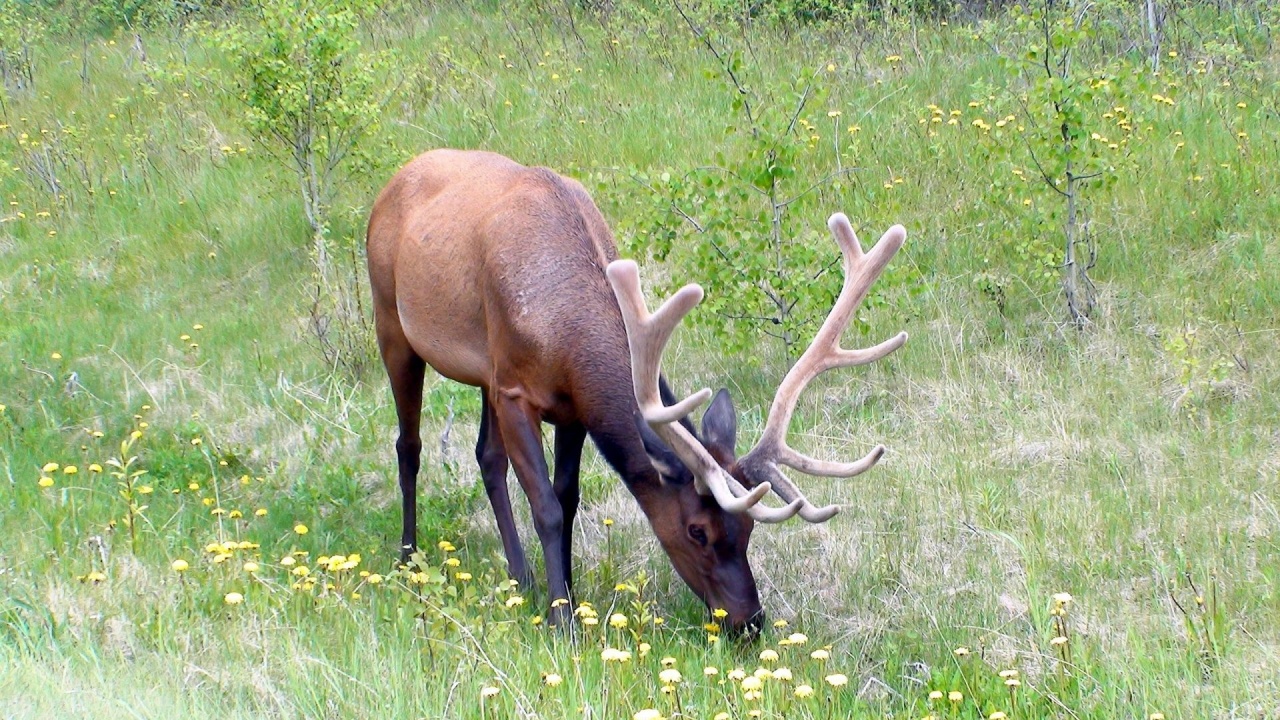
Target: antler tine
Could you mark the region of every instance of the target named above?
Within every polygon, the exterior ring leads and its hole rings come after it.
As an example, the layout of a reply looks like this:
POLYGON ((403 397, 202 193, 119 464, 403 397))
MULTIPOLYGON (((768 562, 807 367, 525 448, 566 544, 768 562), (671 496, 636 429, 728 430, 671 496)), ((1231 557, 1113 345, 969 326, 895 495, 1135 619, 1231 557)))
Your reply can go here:
POLYGON ((891 226, 869 252, 864 252, 846 216, 841 212, 831 216, 828 225, 842 253, 845 278, 842 289, 831 311, 810 345, 784 378, 775 395, 760 441, 740 461, 748 475, 769 481, 783 500, 802 503, 799 516, 810 522, 823 522, 839 511, 836 506, 816 507, 809 502, 799 487, 780 471, 779 463, 815 476, 850 477, 865 471, 876 463, 884 453, 884 446, 878 446, 860 460, 850 463, 822 461, 794 451, 786 444, 786 432, 800 394, 813 378, 829 369, 865 364, 883 358, 903 345, 907 339, 905 331, 870 348, 844 349, 839 347, 840 338, 869 289, 905 240, 905 229, 900 225, 891 226))
MULTIPOLYGON (((710 492, 725 511, 737 513, 746 512, 756 513, 768 509, 754 507, 772 488, 768 482, 762 483, 749 492, 736 482, 730 487, 732 480, 697 440, 677 421, 707 400, 712 392, 705 389, 671 406, 663 406, 659 389, 660 360, 667 341, 682 318, 702 299, 703 293, 699 285, 687 285, 670 298, 650 316, 639 286, 638 268, 633 261, 621 260, 608 264, 606 275, 613 288, 621 310, 631 355, 634 392, 644 419, 693 474, 701 489, 710 492)), ((799 512, 799 503, 783 509, 799 512)))

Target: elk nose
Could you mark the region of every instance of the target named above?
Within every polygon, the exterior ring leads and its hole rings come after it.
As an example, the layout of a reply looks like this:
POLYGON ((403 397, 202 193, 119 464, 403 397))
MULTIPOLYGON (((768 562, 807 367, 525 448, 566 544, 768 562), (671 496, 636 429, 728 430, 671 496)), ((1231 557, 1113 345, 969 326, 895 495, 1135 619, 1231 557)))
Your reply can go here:
POLYGON ((766 617, 763 607, 744 620, 731 622, 728 629, 730 634, 740 639, 747 641, 751 641, 758 637, 764 625, 766 617))

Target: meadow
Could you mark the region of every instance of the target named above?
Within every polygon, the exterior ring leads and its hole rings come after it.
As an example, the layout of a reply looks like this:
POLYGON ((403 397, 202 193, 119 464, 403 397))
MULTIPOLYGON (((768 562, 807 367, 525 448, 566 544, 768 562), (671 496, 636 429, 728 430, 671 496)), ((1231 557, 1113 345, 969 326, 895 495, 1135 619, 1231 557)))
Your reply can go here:
MULTIPOLYGON (((1145 47, 1133 7, 1101 3, 1118 20, 1079 40, 1081 158, 1099 174, 1079 192, 1096 250, 1094 310, 1083 324, 1070 321, 1060 285, 1065 200, 1046 159, 1057 147, 1036 134, 1027 31, 1012 15, 938 19, 906 15, 793 25, 721 21, 713 31, 664 4, 502 4, 389 5, 362 16, 360 47, 388 54, 378 128, 336 183, 323 235, 313 234, 282 152, 254 133, 233 81, 236 63, 211 37, 235 16, 97 33, 49 32, 30 46, 30 76, 5 86, 0 118, 0 717, 791 718, 1280 718, 1280 206, 1280 60, 1262 4, 1183 6, 1156 50, 1145 47), (907 329, 908 345, 873 366, 827 373, 804 394, 790 433, 797 448, 825 457, 855 458, 881 442, 890 452, 873 471, 852 480, 803 479, 809 497, 844 508, 830 523, 757 527, 751 556, 770 623, 753 643, 729 639, 674 573, 621 481, 588 449, 575 550, 575 627, 545 628, 546 588, 512 586, 472 454, 480 402, 476 391, 427 376, 418 563, 399 568, 394 408, 369 336, 362 230, 372 199, 401 162, 430 147, 486 148, 581 179, 654 286, 724 276, 694 251, 718 231, 767 237, 771 211, 819 264, 837 255, 824 227, 831 212, 847 212, 865 243, 899 222, 909 237, 846 343, 865 346, 907 329), (760 160, 752 122, 774 137, 794 198, 785 203, 726 181, 760 160)), ((743 416, 740 436, 752 443, 787 362, 787 349, 758 327, 719 320, 712 296, 677 335, 666 370, 679 390, 729 386, 743 416)), ((518 501, 522 537, 541 567, 526 506, 518 501)))

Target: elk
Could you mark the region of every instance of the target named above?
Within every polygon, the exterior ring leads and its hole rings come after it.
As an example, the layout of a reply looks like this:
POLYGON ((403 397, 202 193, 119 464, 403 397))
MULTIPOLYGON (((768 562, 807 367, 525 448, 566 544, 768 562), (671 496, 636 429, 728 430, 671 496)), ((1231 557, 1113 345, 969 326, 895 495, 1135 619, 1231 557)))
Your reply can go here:
POLYGON ((780 522, 796 515, 812 523, 827 521, 839 508, 813 506, 780 466, 819 476, 851 477, 875 465, 885 450, 881 445, 854 463, 815 460, 791 449, 784 438, 799 395, 807 383, 824 370, 873 362, 903 345, 905 332, 868 349, 843 350, 838 342, 860 300, 906 238, 901 226, 891 227, 872 250, 864 254, 845 216, 833 215, 829 224, 843 255, 845 285, 816 338, 780 384, 759 443, 740 459, 735 452, 737 417, 727 390, 717 393, 697 430, 686 416, 712 395, 707 389, 676 403, 659 369, 662 351, 675 326, 703 297, 699 286, 687 285, 651 315, 644 304, 635 263, 618 260, 614 237, 582 185, 545 168, 527 167, 495 153, 441 149, 422 154, 400 170, 377 197, 368 225, 367 250, 378 345, 388 374, 398 417, 397 461, 403 504, 402 554, 416 549, 416 488, 421 446, 419 431, 425 368, 480 389, 483 403, 475 456, 497 523, 511 577, 527 587, 533 579, 514 521, 506 477, 510 464, 527 499, 544 558, 553 625, 570 621, 572 529, 579 504, 579 471, 582 448, 588 435, 634 497, 678 574, 711 609, 724 609, 730 629, 757 629, 764 616, 746 551, 755 522, 780 522), (542 423, 554 426, 554 467, 549 475, 542 444, 542 423), (760 501, 771 491, 785 503, 774 508, 760 501))

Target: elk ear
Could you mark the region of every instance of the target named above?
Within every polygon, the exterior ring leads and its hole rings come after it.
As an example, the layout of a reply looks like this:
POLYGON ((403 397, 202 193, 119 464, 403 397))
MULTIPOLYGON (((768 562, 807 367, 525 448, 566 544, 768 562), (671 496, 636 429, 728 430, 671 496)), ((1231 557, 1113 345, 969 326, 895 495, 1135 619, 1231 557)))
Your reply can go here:
POLYGON ((717 446, 731 457, 736 457, 736 436, 737 422, 736 411, 729 393, 727 389, 722 388, 718 391, 703 417, 702 422, 702 440, 707 447, 717 446))
POLYGON ((664 483, 684 484, 692 481, 692 475, 671 449, 666 446, 638 412, 635 417, 636 425, 642 439, 645 451, 651 463, 660 476, 664 483))

